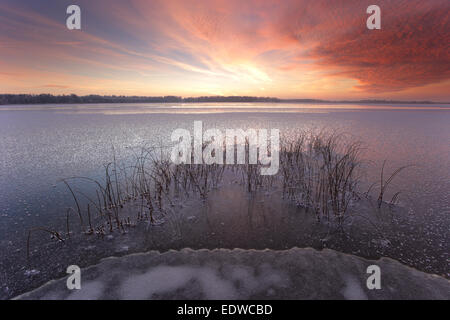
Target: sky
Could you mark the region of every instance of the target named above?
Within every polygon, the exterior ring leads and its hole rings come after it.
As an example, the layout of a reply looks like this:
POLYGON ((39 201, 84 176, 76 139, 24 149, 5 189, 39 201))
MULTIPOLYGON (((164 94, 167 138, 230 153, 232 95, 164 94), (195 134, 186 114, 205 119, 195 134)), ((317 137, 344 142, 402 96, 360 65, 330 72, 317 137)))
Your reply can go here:
POLYGON ((146 95, 155 96, 165 95, 190 96, 217 95, 243 95, 288 98, 346 99, 388 99, 450 101, 450 0, 335 0, 331 1, 313 0, 73 0, 0 0, 0 93, 21 93, 146 95), (66 26, 66 9, 72 3, 81 7, 81 30, 68 30, 66 26), (367 6, 377 4, 381 9, 381 30, 367 30, 367 6))

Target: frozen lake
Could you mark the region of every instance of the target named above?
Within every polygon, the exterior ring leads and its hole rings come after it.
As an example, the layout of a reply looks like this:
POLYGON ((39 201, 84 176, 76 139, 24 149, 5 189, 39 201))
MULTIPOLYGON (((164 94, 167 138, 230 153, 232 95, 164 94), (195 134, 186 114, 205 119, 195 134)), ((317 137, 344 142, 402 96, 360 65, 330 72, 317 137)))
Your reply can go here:
MULTIPOLYGON (((24 270, 26 266, 16 265, 19 256, 24 257, 28 229, 37 226, 48 226, 63 229, 66 207, 73 206, 73 200, 60 179, 75 176, 99 177, 103 174, 105 164, 112 160, 112 146, 115 147, 117 160, 126 163, 131 160, 133 149, 145 145, 168 144, 173 130, 177 128, 192 130, 194 121, 202 120, 205 128, 278 128, 282 136, 292 136, 299 130, 314 128, 336 129, 353 135, 365 143, 366 149, 364 156, 368 164, 367 181, 377 181, 383 161, 388 160, 386 168, 388 174, 401 165, 415 164, 414 168, 408 169, 397 177, 390 190, 394 192, 401 191, 401 204, 407 208, 411 221, 410 236, 425 244, 422 249, 424 259, 429 259, 430 271, 448 275, 450 245, 450 105, 394 105, 374 106, 352 105, 252 104, 209 104, 167 104, 67 105, 0 106, 0 281, 3 291, 0 295, 9 295, 5 283, 11 271, 24 270), (434 247, 438 250, 429 256, 425 250, 434 247)), ((246 242, 247 248, 257 247, 258 238, 246 242)), ((223 247, 234 246, 231 242, 224 242, 223 247)))

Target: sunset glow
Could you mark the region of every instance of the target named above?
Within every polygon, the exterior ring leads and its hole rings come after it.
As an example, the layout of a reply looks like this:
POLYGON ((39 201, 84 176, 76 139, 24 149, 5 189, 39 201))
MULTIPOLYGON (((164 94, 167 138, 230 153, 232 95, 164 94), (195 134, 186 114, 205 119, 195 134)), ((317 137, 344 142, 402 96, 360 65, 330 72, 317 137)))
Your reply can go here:
POLYGON ((66 14, 65 9, 71 2, 9 0, 0 2, 0 93, 106 94, 127 95, 178 95, 182 96, 227 95, 275 96, 282 98, 357 99, 394 99, 450 101, 450 2, 446 0, 421 0, 376 1, 382 11, 382 30, 370 30, 366 28, 366 8, 374 1, 320 1, 294 0, 276 1, 193 0, 75 1, 82 9, 82 30, 68 30, 65 24, 66 14))

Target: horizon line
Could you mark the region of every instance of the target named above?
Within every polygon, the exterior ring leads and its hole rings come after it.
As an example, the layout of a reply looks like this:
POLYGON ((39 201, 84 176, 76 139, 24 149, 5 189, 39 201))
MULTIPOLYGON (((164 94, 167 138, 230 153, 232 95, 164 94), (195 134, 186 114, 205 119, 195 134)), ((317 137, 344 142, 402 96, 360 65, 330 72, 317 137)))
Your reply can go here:
POLYGON ((48 93, 40 93, 36 94, 26 93, 0 93, 0 105, 15 104, 38 104, 42 103, 47 104, 63 103, 72 104, 79 103, 83 104, 94 103, 155 103, 187 103, 218 102, 227 103, 239 102, 250 103, 254 102, 263 103, 327 103, 335 104, 342 103, 361 103, 376 104, 383 103, 406 104, 450 104, 449 101, 411 100, 373 99, 368 98, 355 100, 337 99, 295 98, 283 98, 264 96, 236 95, 225 96, 223 95, 212 95, 190 96, 185 97, 176 95, 145 96, 139 95, 109 95, 91 94, 87 95, 67 94, 56 95, 48 93), (21 101, 20 97, 24 98, 29 97, 33 101, 21 101), (55 101, 39 101, 39 98, 47 98, 55 101), (78 101, 62 101, 69 98, 75 99, 78 101), (111 99, 111 101, 99 101, 103 99, 111 99), (117 101, 123 99, 128 101, 117 101), (12 97, 13 101, 9 101, 12 97))

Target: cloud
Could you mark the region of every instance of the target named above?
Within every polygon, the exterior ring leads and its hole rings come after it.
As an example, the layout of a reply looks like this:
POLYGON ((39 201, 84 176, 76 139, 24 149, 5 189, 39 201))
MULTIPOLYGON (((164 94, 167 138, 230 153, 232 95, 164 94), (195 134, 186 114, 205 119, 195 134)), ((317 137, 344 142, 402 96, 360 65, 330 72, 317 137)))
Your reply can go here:
POLYGON ((50 84, 46 84, 48 85, 44 85, 44 87, 49 88, 54 88, 65 89, 70 87, 65 85, 50 84))
POLYGON ((246 0, 182 0, 79 1, 84 19, 81 32, 67 31, 60 15, 52 16, 46 8, 33 9, 31 1, 19 0, 0 7, 0 59, 8 66, 3 72, 6 84, 8 78, 28 70, 29 83, 42 81, 39 86, 57 82, 38 76, 54 72, 75 90, 75 79, 91 79, 79 85, 85 90, 88 83, 98 80, 94 88, 115 89, 105 87, 111 83, 128 84, 129 91, 138 83, 141 90, 163 88, 166 93, 194 92, 207 94, 207 90, 219 90, 225 94, 252 94, 264 88, 266 94, 325 97, 339 94, 358 95, 410 92, 411 88, 420 88, 425 97, 427 91, 434 92, 450 79, 450 27, 449 23, 450 2, 446 0, 378 0, 382 15, 382 30, 366 30, 366 8, 373 2, 366 0, 336 0, 332 2, 323 0, 246 0))
MULTIPOLYGON (((201 2, 187 1, 165 1, 160 3, 165 21, 161 25, 159 21, 155 27, 163 33, 168 47, 160 46, 161 54, 170 54, 170 46, 178 46, 194 57, 190 62, 168 62, 190 71, 223 74, 223 71, 243 76, 232 67, 254 63, 257 70, 267 75, 279 71, 302 71, 314 69, 330 77, 352 79, 358 81, 356 89, 367 92, 392 92, 441 82, 450 78, 450 27, 449 22, 450 2, 446 0, 377 1, 382 11, 382 30, 367 30, 366 25, 368 1, 302 1, 216 1, 201 2), (187 66, 195 60, 208 66, 207 71, 187 66)), ((137 1, 139 7, 146 12, 146 5, 141 1, 137 1)))
POLYGON ((400 91, 408 88, 421 86, 441 82, 450 78, 450 25, 449 21, 450 1, 413 1, 401 2, 386 2, 383 8, 382 30, 365 30, 361 28, 355 28, 348 32, 336 35, 328 41, 323 41, 312 48, 309 54, 321 68, 337 67, 335 75, 357 79, 359 83, 358 88, 363 91, 374 92, 400 91))

